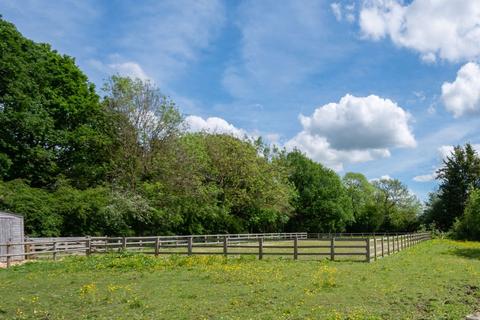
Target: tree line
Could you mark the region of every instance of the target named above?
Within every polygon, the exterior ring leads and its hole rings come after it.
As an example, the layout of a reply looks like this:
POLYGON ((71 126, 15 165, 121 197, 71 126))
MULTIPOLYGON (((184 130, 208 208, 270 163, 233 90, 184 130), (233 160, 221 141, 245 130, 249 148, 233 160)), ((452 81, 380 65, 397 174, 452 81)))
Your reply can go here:
POLYGON ((47 44, 36 43, 22 36, 12 24, 0 18, 0 209, 22 214, 25 219, 26 232, 33 236, 108 235, 141 235, 303 231, 312 232, 357 232, 408 231, 416 230, 420 224, 421 202, 397 179, 384 179, 370 181, 361 173, 347 173, 342 177, 296 150, 290 152, 249 137, 241 139, 227 134, 195 133, 190 132, 177 105, 151 82, 114 75, 109 78, 99 92, 69 56, 59 54, 47 44))

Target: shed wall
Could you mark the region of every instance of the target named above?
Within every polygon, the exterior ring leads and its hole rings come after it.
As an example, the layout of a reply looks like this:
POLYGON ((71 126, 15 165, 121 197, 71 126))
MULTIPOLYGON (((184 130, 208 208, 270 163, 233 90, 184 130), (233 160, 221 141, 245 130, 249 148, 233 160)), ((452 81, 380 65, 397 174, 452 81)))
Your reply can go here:
MULTIPOLYGON (((24 243, 24 228, 23 217, 15 215, 0 213, 0 244, 6 244, 7 242, 16 243, 24 243)), ((10 248, 10 254, 20 254, 24 253, 24 245, 12 245, 10 248)), ((0 246, 0 256, 7 254, 7 248, 4 246, 0 246)), ((12 258, 12 260, 23 260, 24 256, 17 256, 12 258)), ((6 258, 0 258, 0 262, 5 262, 6 258)))

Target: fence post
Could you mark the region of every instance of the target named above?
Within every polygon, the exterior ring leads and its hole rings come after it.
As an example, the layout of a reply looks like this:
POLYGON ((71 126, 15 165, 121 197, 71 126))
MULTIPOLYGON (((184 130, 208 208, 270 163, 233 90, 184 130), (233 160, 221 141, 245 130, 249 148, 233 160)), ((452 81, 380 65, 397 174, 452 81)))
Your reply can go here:
POLYGON ((53 259, 54 261, 57 260, 57 243, 54 239, 53 244, 53 259))
POLYGON ((6 257, 7 268, 9 268, 11 264, 11 255, 10 257, 11 251, 11 244, 10 240, 8 241, 7 242, 6 249, 7 259, 6 257))
POLYGON ((384 239, 385 235, 382 235, 381 242, 381 252, 382 250, 381 256, 384 257, 384 239))
POLYGON ((334 261, 335 257, 335 237, 333 236, 331 237, 330 246, 330 257, 331 261, 334 261))
POLYGON ((30 258, 31 246, 28 242, 29 237, 25 237, 24 242, 25 240, 24 246, 25 256, 25 260, 31 259, 30 258))
POLYGON ((190 257, 192 254, 193 240, 192 236, 189 236, 188 238, 188 242, 187 246, 188 254, 190 257))
POLYGON ((387 237, 387 255, 390 255, 390 238, 388 234, 387 237))
POLYGON ((90 237, 87 237, 86 240, 86 254, 88 257, 91 253, 91 241, 90 237))
POLYGON ((157 236, 155 240, 155 255, 157 258, 159 254, 160 244, 160 237, 157 236))
POLYGON ((228 236, 224 236, 223 241, 223 253, 226 258, 228 254, 228 236))
POLYGON ((376 262, 377 258, 377 240, 375 235, 375 233, 373 237, 374 243, 374 259, 376 262))
POLYGON ((262 260, 263 258, 263 238, 259 238, 258 240, 259 244, 259 260, 262 260))
POLYGON ((370 256, 370 238, 366 238, 365 240, 366 246, 366 261, 369 262, 370 262, 371 257, 370 256))
POLYGON ((296 235, 294 238, 294 260, 297 260, 298 258, 298 238, 296 235))
POLYGON ((127 247, 127 239, 128 238, 124 237, 122 239, 122 250, 125 251, 126 251, 127 247))

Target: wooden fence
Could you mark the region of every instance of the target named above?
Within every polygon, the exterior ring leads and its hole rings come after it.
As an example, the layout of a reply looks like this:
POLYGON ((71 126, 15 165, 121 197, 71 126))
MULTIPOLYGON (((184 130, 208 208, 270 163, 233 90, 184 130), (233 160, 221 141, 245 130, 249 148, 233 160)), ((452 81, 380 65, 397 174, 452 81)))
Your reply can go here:
POLYGON ((327 258, 334 260, 341 258, 358 259, 369 262, 384 257, 412 246, 420 242, 430 239, 430 233, 380 234, 335 234, 313 233, 263 233, 261 234, 230 234, 171 236, 127 237, 27 238, 23 243, 0 243, 0 246, 7 247, 6 254, 0 256, 0 261, 6 261, 7 268, 11 264, 12 258, 20 256, 26 259, 33 259, 43 257, 52 257, 55 261, 60 255, 73 254, 79 254, 86 255, 117 251, 125 251, 152 254, 156 256, 176 254, 181 255, 254 255, 261 259, 267 256, 283 256, 297 259, 301 256, 327 258), (13 253, 16 246, 24 246, 23 254, 13 253))

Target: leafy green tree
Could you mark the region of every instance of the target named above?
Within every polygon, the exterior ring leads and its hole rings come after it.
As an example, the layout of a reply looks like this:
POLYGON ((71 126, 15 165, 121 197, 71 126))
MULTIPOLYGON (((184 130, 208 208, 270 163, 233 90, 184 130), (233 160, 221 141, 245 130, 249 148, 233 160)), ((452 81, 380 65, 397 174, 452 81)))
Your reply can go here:
POLYGON ((55 205, 55 196, 47 190, 30 187, 25 181, 19 180, 14 180, 7 182, 0 182, 0 209, 20 214, 24 216, 25 233, 31 236, 59 236, 63 234, 63 217, 52 209, 55 205))
POLYGON ((416 230, 419 222, 418 218, 421 212, 421 204, 417 197, 408 190, 408 188, 397 179, 381 179, 374 182, 374 186, 377 188, 376 197, 376 201, 383 216, 383 223, 381 227, 384 231, 409 231, 416 230))
POLYGON ((298 192, 298 196, 293 202, 295 213, 289 222, 289 229, 295 231, 318 232, 339 232, 344 231, 346 227, 353 219, 353 215, 349 199, 340 179, 338 175, 333 171, 324 167, 320 164, 313 161, 299 151, 294 151, 287 154, 284 160, 286 167, 290 169, 289 179, 295 186, 298 192))
POLYGON ((464 147, 456 146, 450 156, 445 159, 442 168, 437 171, 437 178, 440 182, 438 197, 442 204, 438 209, 442 209, 432 213, 433 219, 441 230, 448 230, 453 224, 456 219, 461 217, 463 213, 471 190, 475 188, 480 188, 480 159, 471 144, 467 143, 464 147))
POLYGON ((375 200, 376 189, 367 179, 363 174, 350 172, 343 177, 343 183, 352 207, 354 219, 349 225, 348 229, 354 232, 373 232, 378 230, 383 223, 384 217, 375 200))
POLYGON ((182 129, 182 117, 173 101, 162 95, 157 87, 149 81, 144 81, 140 79, 133 79, 126 77, 112 76, 105 85, 103 89, 107 94, 104 99, 104 103, 110 111, 114 124, 117 148, 113 159, 114 163, 113 180, 119 182, 124 186, 135 190, 138 180, 145 180, 149 178, 152 168, 153 159, 160 152, 167 141, 178 136, 182 129))
POLYGON ((71 180, 73 184, 82 188, 99 183, 108 169, 110 138, 106 116, 93 86, 75 64, 74 59, 51 50, 49 45, 36 43, 23 37, 12 24, 0 18, 0 176, 7 180, 20 178, 25 179, 35 186, 44 186, 52 184, 60 174, 71 180))
POLYGON ((163 207, 168 213, 175 213, 174 220, 179 221, 179 233, 229 232, 279 231, 288 220, 291 210, 290 200, 295 193, 285 174, 272 162, 258 154, 255 147, 252 143, 227 135, 198 133, 196 134, 187 134, 170 147, 167 152, 158 155, 155 162, 154 184, 149 186, 155 192, 150 192, 156 200, 156 206, 163 207))

